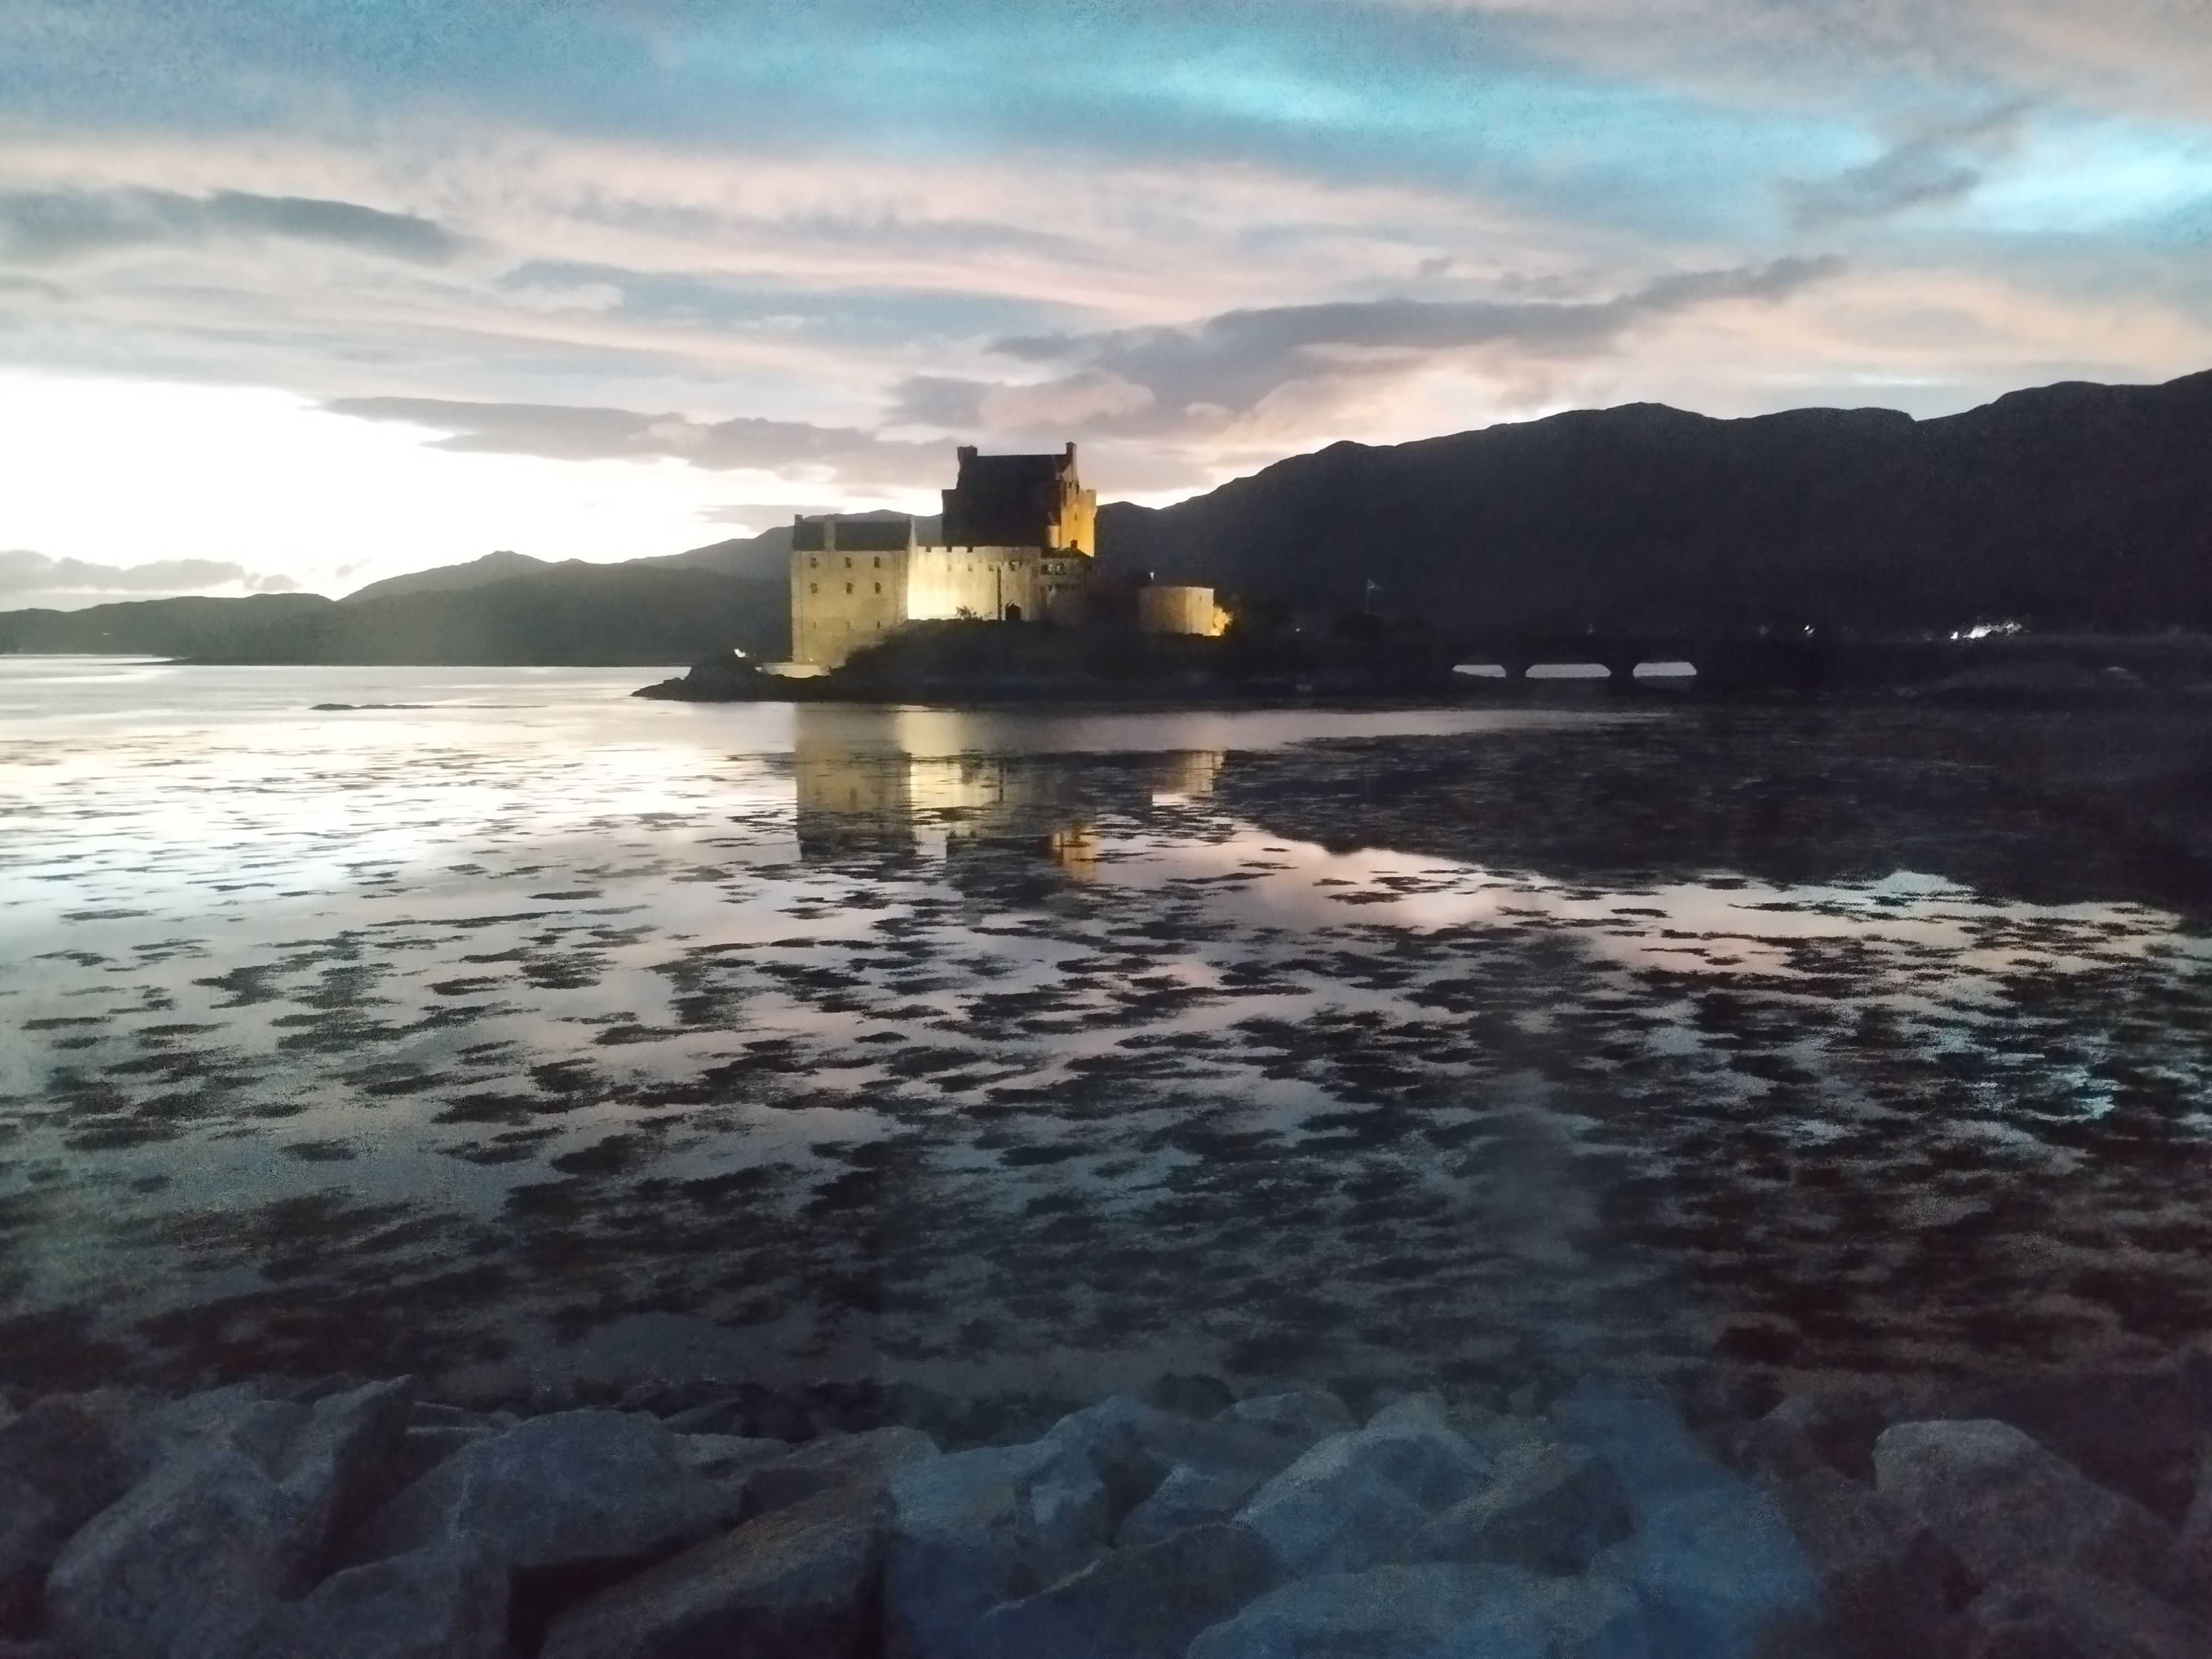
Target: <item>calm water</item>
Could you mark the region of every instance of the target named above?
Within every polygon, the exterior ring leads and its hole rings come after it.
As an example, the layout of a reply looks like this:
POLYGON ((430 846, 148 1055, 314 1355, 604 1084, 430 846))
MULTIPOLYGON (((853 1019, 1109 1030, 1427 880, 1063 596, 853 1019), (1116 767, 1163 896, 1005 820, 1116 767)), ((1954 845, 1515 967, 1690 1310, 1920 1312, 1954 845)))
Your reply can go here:
POLYGON ((250 670, 0 658, 0 1372, 11 1380, 418 1368, 459 1389, 574 1372, 1028 1377, 1085 1390, 1173 1364, 1237 1375, 1495 1376, 1729 1360, 1784 1370, 1934 1368, 2169 1341, 2212 1311, 2212 1241, 2198 1212, 2212 1138, 2212 948, 2148 849, 2085 819, 2064 767, 2107 765, 2112 744, 2081 732, 2030 763, 2018 729, 1940 714, 1717 715, 1687 708, 1013 715, 635 702, 640 671, 250 670))

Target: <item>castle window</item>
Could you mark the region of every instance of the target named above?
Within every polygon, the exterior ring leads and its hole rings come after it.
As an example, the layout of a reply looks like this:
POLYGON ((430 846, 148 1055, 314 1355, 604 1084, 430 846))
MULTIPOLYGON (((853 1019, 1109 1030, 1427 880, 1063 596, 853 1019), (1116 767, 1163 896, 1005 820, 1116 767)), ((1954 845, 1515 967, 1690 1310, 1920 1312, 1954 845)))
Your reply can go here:
POLYGON ((880 595, 882 592, 882 584, 878 581, 873 585, 875 593, 880 595))
POLYGON ((853 564, 853 560, 848 556, 844 561, 845 568, 851 568, 853 564))
POLYGON ((818 594, 818 583, 810 582, 808 587, 809 594, 818 594))
POLYGON ((848 595, 854 593, 854 584, 848 581, 845 585, 845 590, 848 595))
POLYGON ((873 562, 873 568, 880 569, 882 567, 882 557, 877 556, 873 562))

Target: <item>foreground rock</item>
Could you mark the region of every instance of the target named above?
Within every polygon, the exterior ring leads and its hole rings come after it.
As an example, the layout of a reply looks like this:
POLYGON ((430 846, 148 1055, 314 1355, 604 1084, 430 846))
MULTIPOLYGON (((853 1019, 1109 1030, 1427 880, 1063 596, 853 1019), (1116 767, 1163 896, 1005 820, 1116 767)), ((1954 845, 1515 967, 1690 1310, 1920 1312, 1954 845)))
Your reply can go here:
POLYGON ((47 1604, 54 1630, 65 1644, 99 1659, 233 1652, 282 1600, 306 1590, 324 1567, 338 1529, 370 1493, 374 1470, 398 1450, 414 1387, 405 1381, 370 1386, 302 1407, 235 1389, 194 1397, 164 1413, 151 1426, 153 1471, 70 1539, 47 1581, 47 1604))
POLYGON ((829 1490, 754 1519, 729 1534, 702 1544, 566 1612, 551 1626, 544 1650, 545 1659, 709 1659, 713 1656, 743 1654, 752 1659, 818 1659, 859 1653, 879 1628, 880 1580, 889 1509, 880 1489, 850 1485, 829 1490))
POLYGON ((1267 1588, 1273 1577, 1269 1552, 1255 1534, 1240 1525, 1211 1525, 1188 1530, 1147 1547, 1118 1551, 1037 1595, 999 1607, 981 1620, 975 1650, 990 1659, 1023 1659, 1046 1654, 1059 1659, 1147 1659, 1182 1653, 1198 1633, 1232 1614, 1267 1588))
POLYGON ((2168 1528, 2144 1508, 2097 1485, 2015 1427, 1991 1419, 1904 1423, 1884 1431, 1873 1451, 1878 1487, 1949 1547, 1980 1583, 1996 1583, 2028 1572, 2063 1567, 2124 1583, 2154 1581, 2167 1566, 2174 1540, 2168 1528))
POLYGON ((1646 1659, 1649 1650, 1636 1598, 1620 1584, 1601 1579, 1557 1579, 1504 1566, 1431 1565, 1379 1567, 1362 1573, 1322 1576, 1289 1584, 1259 1599, 1234 1618, 1200 1634, 1187 1650, 1190 1659, 1439 1659, 1443 1656, 1542 1656, 1542 1659, 1646 1659))
POLYGON ((510 1431, 464 1446, 385 1506, 354 1539, 348 1557, 356 1564, 438 1545, 442 1540, 465 1535, 479 1540, 510 1572, 634 1559, 700 1538, 736 1517, 741 1504, 735 1492, 688 1469, 676 1436, 651 1419, 617 1412, 580 1410, 527 1420, 510 1431))

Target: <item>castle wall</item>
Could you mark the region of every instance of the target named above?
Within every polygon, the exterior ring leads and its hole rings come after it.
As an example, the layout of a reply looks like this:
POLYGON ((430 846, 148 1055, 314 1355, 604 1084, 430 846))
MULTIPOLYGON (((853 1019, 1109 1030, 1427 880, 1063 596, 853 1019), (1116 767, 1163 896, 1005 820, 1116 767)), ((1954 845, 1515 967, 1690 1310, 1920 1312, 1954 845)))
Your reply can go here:
POLYGON ((1045 613, 1045 591, 1041 580, 1041 556, 1036 549, 994 547, 918 547, 911 553, 906 614, 912 620, 939 620, 967 616, 990 620, 1039 620, 1045 613))
POLYGON ((1189 586, 1148 586, 1137 591, 1139 627, 1146 633, 1217 637, 1225 630, 1230 617, 1216 603, 1212 587, 1189 586))
POLYGON ((856 651, 884 638, 908 617, 908 567, 913 553, 900 550, 848 551, 832 550, 793 552, 792 576, 793 659, 834 668, 856 651))

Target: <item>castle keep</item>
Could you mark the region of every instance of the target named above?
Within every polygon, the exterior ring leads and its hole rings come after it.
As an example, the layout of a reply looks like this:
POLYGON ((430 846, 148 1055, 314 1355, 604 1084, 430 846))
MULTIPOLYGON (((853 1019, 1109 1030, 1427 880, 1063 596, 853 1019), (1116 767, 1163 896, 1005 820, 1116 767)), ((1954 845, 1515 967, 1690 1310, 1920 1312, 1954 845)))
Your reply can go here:
POLYGON ((793 525, 792 568, 793 659, 832 669, 908 621, 971 617, 1006 622, 1079 621, 1096 544, 1096 495, 1079 485, 1073 442, 1060 454, 983 456, 973 446, 958 448, 957 483, 942 492, 943 514, 937 539, 924 543, 914 518, 799 517, 793 525))

